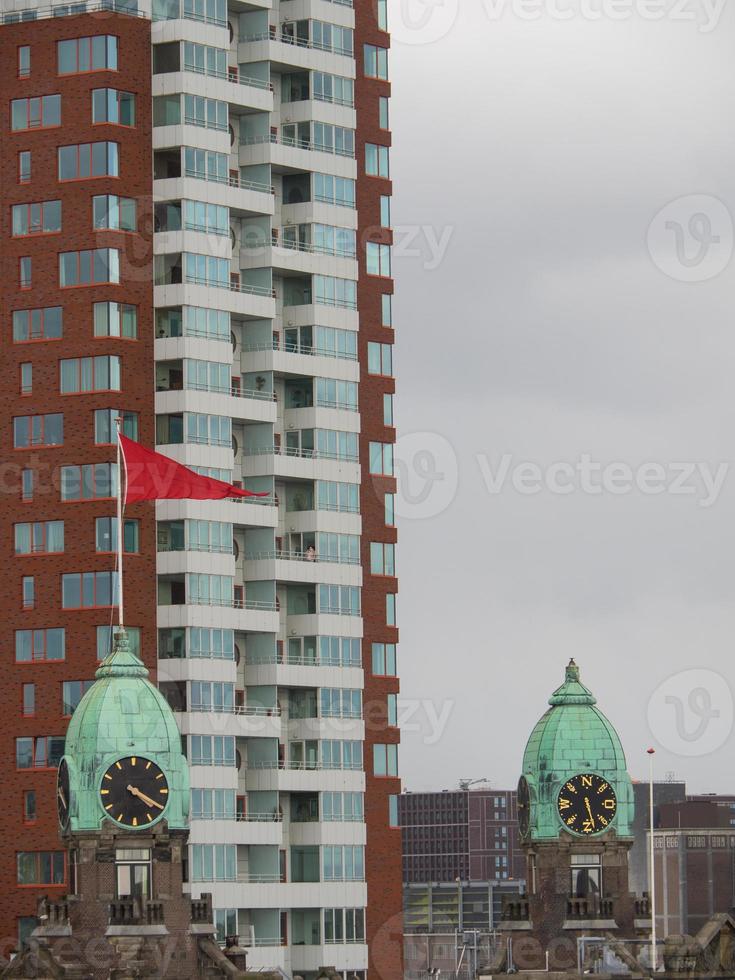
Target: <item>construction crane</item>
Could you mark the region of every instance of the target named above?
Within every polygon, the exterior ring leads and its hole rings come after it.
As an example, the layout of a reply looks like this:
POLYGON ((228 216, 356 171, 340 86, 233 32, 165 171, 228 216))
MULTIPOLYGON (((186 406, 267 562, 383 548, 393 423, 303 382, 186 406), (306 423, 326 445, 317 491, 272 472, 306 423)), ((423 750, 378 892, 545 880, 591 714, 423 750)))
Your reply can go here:
POLYGON ((459 787, 460 791, 468 791, 473 785, 485 783, 490 784, 490 779, 486 777, 475 779, 467 778, 459 780, 459 787))

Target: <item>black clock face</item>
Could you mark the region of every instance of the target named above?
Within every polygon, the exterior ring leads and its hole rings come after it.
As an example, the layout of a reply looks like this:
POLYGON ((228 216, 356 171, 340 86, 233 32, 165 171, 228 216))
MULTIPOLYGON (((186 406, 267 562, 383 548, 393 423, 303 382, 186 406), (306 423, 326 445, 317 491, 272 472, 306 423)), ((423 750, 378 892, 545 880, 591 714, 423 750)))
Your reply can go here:
POLYGON ((517 794, 517 816, 520 835, 525 838, 528 834, 530 823, 530 796, 528 784, 526 778, 522 776, 518 783, 517 794))
POLYGON ((102 805, 107 815, 122 825, 133 828, 143 828, 157 820, 163 813, 167 805, 169 789, 165 775, 155 763, 143 757, 130 756, 120 759, 111 765, 103 776, 99 792, 102 805))
POLYGON ((69 820, 70 802, 70 783, 68 766, 66 760, 62 760, 59 766, 57 777, 57 806, 59 821, 62 828, 65 828, 69 820))
POLYGON ((574 776, 564 784, 558 794, 557 805, 560 818, 565 827, 573 833, 585 836, 600 834, 607 830, 616 815, 617 805, 616 795, 610 783, 597 774, 587 773, 574 776))

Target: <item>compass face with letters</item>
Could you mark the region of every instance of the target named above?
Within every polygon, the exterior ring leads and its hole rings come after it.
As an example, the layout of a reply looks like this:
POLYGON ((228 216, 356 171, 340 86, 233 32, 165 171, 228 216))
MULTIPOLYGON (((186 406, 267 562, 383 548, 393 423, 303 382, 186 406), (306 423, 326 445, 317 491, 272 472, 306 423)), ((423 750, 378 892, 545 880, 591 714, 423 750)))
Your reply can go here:
POLYGON ((70 797, 70 782, 68 765, 65 759, 60 762, 57 777, 57 807, 60 826, 65 829, 69 820, 71 798, 70 797))
POLYGON ((109 767, 103 776, 99 792, 101 804, 107 815, 118 823, 130 828, 144 828, 157 820, 165 811, 168 800, 169 788, 165 775, 158 765, 150 760, 139 756, 130 756, 118 760, 109 767))
POLYGON ((593 773, 585 773, 573 776, 561 787, 557 799, 557 806, 559 817, 567 830, 580 836, 591 836, 605 832, 613 821, 617 810, 617 798, 612 786, 602 777, 593 773))
POLYGON ((527 779, 522 776, 519 781, 517 791, 517 816, 519 831, 522 838, 527 838, 530 825, 530 794, 527 779))

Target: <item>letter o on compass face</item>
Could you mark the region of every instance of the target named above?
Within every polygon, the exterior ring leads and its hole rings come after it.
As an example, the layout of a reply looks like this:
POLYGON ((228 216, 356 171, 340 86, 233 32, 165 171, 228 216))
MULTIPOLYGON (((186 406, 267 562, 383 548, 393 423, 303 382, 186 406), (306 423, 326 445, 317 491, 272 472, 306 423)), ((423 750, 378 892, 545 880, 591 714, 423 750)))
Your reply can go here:
POLYGON ((122 757, 113 763, 103 775, 99 791, 99 799, 107 817, 126 828, 145 828, 158 820, 164 814, 168 802, 169 788, 165 774, 157 764, 150 760, 139 756, 122 757))
POLYGON ((578 836, 587 837, 603 833, 611 826, 617 811, 617 797, 610 783, 601 776, 594 773, 585 773, 573 776, 560 787, 557 799, 557 808, 560 820, 567 831, 578 836))

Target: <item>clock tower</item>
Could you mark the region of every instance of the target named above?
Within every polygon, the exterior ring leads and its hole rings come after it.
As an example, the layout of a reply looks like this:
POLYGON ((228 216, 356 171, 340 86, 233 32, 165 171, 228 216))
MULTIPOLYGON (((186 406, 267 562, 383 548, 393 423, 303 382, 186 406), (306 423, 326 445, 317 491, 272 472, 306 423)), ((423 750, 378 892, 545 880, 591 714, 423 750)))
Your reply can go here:
POLYGON ((558 937, 568 937, 573 949, 578 935, 612 934, 618 938, 634 938, 637 928, 646 929, 651 923, 636 919, 636 901, 628 887, 628 854, 633 841, 634 796, 623 749, 616 730, 598 708, 593 694, 581 683, 579 668, 572 659, 567 667, 563 684, 550 696, 549 707, 533 729, 525 749, 518 789, 519 830, 526 857, 527 897, 521 902, 508 904, 501 928, 529 932, 545 952, 558 937))
POLYGON ((164 975, 171 980, 197 980, 202 977, 244 977, 244 952, 234 944, 223 953, 215 941, 209 895, 193 900, 184 890, 188 834, 189 779, 179 731, 171 707, 149 679, 146 667, 131 651, 123 630, 116 635, 113 653, 97 669, 95 682, 82 698, 70 721, 57 779, 57 804, 61 839, 66 844, 69 893, 61 899, 41 901, 38 926, 31 935, 30 947, 12 962, 2 977, 72 976, 89 980, 130 980, 164 975))

